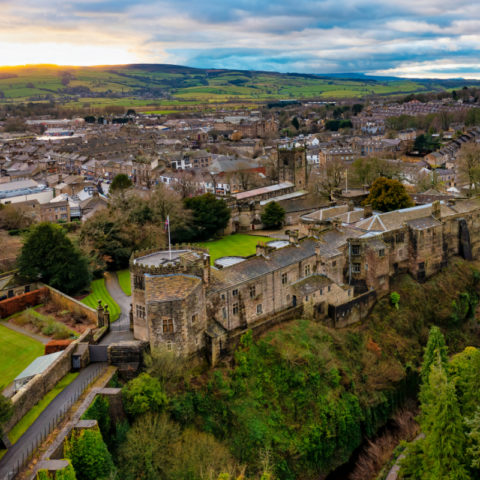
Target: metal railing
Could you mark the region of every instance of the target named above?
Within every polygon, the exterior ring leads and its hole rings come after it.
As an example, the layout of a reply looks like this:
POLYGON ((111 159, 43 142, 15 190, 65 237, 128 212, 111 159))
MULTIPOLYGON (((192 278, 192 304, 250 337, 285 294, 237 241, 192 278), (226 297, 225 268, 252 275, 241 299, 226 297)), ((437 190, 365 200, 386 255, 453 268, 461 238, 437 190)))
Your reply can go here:
MULTIPOLYGON (((89 384, 97 378, 105 366, 99 365, 78 385, 76 385, 75 390, 65 404, 52 416, 48 420, 41 428, 40 432, 37 433, 18 454, 18 458, 14 460, 13 466, 1 480, 12 480, 22 469, 32 456, 35 451, 45 440, 61 421, 74 403, 80 398, 89 384)), ((1 463, 0 461, 0 471, 1 469, 1 463)), ((18 441, 20 443, 21 437, 18 441)))

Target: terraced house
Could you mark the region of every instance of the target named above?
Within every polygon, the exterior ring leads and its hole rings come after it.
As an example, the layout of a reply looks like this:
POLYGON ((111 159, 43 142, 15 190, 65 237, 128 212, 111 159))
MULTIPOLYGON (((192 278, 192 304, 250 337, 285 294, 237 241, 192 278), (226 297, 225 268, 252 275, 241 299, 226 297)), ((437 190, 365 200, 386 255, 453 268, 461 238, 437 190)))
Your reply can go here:
POLYGON ((377 297, 389 293, 391 277, 400 272, 408 272, 421 281, 438 272, 454 256, 459 255, 469 260, 480 257, 480 199, 452 202, 439 202, 386 213, 378 213, 345 205, 322 209, 302 217, 302 229, 291 233, 290 241, 258 244, 256 255, 245 259, 233 257, 211 268, 208 251, 193 247, 178 247, 171 251, 139 252, 131 260, 132 296, 132 317, 135 338, 150 342, 151 346, 174 349, 185 355, 191 355, 207 350, 212 362, 247 328, 264 329, 278 322, 297 317, 308 304, 316 318, 338 327, 362 320, 377 297))

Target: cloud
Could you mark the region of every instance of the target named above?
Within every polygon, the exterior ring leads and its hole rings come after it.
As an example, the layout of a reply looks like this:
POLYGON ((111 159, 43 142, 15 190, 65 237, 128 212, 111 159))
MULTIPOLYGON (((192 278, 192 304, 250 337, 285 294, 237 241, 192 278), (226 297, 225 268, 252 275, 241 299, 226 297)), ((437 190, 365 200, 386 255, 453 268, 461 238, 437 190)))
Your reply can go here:
POLYGON ((211 0, 205 3, 194 0, 75 0, 68 2, 57 0, 0 0, 0 64, 24 63, 39 58, 36 63, 68 61, 75 64, 90 62, 103 64, 141 62, 184 64, 197 67, 235 68, 317 73, 352 72, 366 72, 415 76, 426 76, 467 74, 479 77, 480 10, 473 0, 461 0, 448 4, 436 0, 398 0, 394 2, 379 0, 266 0, 211 0))

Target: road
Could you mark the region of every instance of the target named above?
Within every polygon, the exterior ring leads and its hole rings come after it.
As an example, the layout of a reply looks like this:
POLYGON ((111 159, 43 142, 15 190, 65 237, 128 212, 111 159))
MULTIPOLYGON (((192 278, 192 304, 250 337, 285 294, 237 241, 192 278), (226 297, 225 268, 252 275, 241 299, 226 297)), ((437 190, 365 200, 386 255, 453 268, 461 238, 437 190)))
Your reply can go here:
POLYGON ((130 310, 131 298, 124 293, 120 286, 116 273, 108 272, 105 275, 105 282, 107 290, 120 307, 121 311, 121 314, 117 321, 111 324, 111 331, 98 343, 101 345, 106 345, 122 341, 134 339, 133 334, 130 330, 130 310))
POLYGON ((8 480, 13 477, 16 472, 17 465, 23 465, 24 459, 28 457, 48 434, 59 421, 64 414, 81 395, 90 383, 102 373, 109 366, 105 363, 95 363, 88 366, 82 370, 74 381, 58 394, 34 422, 12 447, 10 447, 0 461, 0 480, 8 480))

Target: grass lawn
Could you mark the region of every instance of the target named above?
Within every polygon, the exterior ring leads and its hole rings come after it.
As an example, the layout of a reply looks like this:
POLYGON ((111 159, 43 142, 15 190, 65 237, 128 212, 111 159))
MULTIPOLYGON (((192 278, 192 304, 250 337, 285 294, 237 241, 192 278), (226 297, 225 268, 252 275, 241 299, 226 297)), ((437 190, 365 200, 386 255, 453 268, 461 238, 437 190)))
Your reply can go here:
POLYGON ((5 387, 13 381, 15 377, 19 374, 36 358, 44 354, 44 347, 42 343, 28 336, 11 330, 0 324, 0 350, 1 368, 0 385, 5 387))
POLYGON ((58 382, 55 387, 40 400, 14 427, 9 433, 8 436, 10 442, 15 443, 33 423, 54 398, 70 384, 78 376, 78 372, 74 373, 69 373, 58 382))
POLYGON ((275 240, 268 237, 264 237, 242 234, 235 234, 233 235, 226 236, 219 240, 200 243, 198 244, 201 246, 209 249, 212 265, 217 258, 228 256, 248 256, 256 253, 256 245, 260 242, 267 242, 275 240))
POLYGON ((117 320, 120 315, 121 311, 119 306, 113 299, 110 295, 107 289, 105 284, 105 280, 102 278, 93 281, 90 286, 92 293, 80 301, 90 307, 96 309, 98 305, 98 300, 102 300, 102 305, 107 304, 110 312, 110 320, 113 322, 117 320))
POLYGON ((129 269, 125 269, 116 272, 119 282, 120 286, 123 291, 127 296, 131 296, 131 285, 130 274, 129 269))

